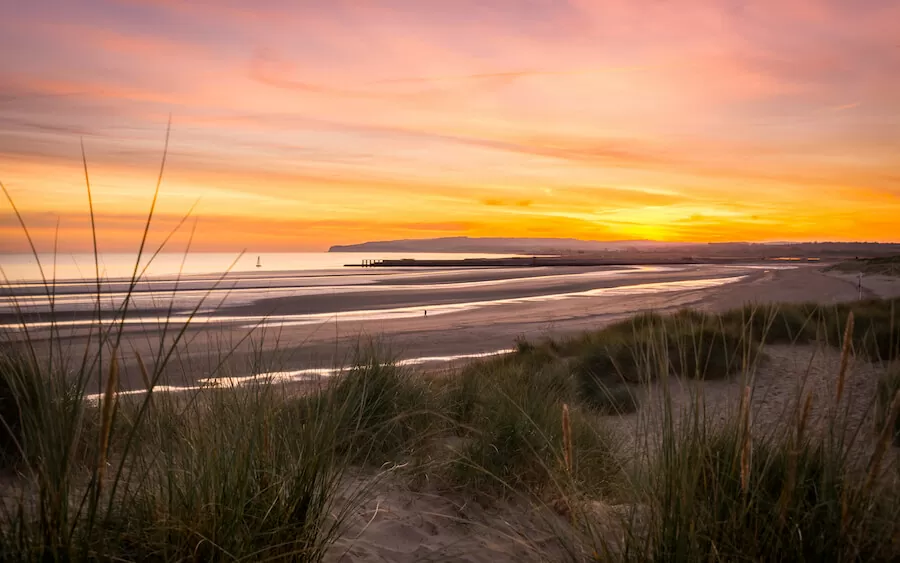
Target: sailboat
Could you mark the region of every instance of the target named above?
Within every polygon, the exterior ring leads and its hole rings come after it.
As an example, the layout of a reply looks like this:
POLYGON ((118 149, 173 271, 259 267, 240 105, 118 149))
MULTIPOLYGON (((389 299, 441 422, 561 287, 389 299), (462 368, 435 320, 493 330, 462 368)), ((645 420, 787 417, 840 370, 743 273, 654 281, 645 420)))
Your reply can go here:
POLYGON ((261 267, 261 258, 262 257, 258 256, 257 263, 256 262, 256 267, 259 268, 261 267))

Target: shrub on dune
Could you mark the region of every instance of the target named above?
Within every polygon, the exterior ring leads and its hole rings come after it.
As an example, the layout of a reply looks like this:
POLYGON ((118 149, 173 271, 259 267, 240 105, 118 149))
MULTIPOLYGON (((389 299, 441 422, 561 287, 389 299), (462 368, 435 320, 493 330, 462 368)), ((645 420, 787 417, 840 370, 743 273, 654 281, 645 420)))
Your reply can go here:
POLYGON ((815 337, 816 318, 814 314, 817 308, 815 304, 778 305, 766 304, 758 305, 753 304, 724 312, 720 316, 723 325, 734 331, 747 333, 753 340, 766 344, 784 344, 803 343, 815 337))
POLYGON ((568 438, 571 442, 571 462, 567 467, 562 414, 564 406, 575 397, 570 374, 565 364, 558 364, 539 370, 529 369, 527 365, 512 364, 500 369, 469 369, 458 378, 447 392, 451 412, 461 413, 463 444, 451 468, 451 479, 468 489, 503 495, 518 491, 535 492, 558 488, 563 481, 575 481, 592 488, 602 487, 616 475, 617 465, 611 436, 589 416, 575 408, 568 412, 568 438), (466 404, 465 409, 453 410, 453 405, 466 404))
POLYGON ((815 309, 816 337, 828 345, 838 347, 842 345, 844 332, 850 313, 853 313, 852 342, 856 353, 871 361, 887 361, 896 357, 900 351, 900 300, 888 300, 872 299, 863 301, 844 303, 815 309))
POLYGON ((722 328, 704 324, 684 327, 666 334, 667 355, 673 375, 698 379, 720 379, 733 374, 741 369, 744 355, 752 353, 747 348, 744 337, 740 334, 722 328))
POLYGON ((598 413, 606 415, 627 414, 635 412, 639 406, 639 388, 621 381, 604 380, 598 377, 592 377, 582 374, 579 378, 579 390, 582 401, 588 406, 598 413))
MULTIPOLYGON (((717 325, 715 320, 703 314, 690 315, 681 313, 672 317, 642 317, 639 322, 634 324, 630 333, 621 325, 614 327, 611 332, 600 331, 594 336, 590 345, 585 347, 575 365, 582 395, 599 405, 609 401, 611 389, 623 390, 623 383, 639 384, 655 380, 663 374, 698 379, 714 379, 727 377, 741 370, 744 357, 756 353, 756 346, 739 332, 717 325)), ((620 392, 616 396, 624 399, 624 393, 620 392)))
POLYGON ((320 393, 300 400, 300 408, 310 416, 326 414, 334 418, 341 429, 338 447, 347 453, 354 462, 379 465, 385 462, 398 460, 413 453, 440 427, 441 421, 431 409, 435 407, 429 381, 419 375, 384 358, 383 354, 372 353, 366 358, 361 358, 349 369, 338 377, 320 393))

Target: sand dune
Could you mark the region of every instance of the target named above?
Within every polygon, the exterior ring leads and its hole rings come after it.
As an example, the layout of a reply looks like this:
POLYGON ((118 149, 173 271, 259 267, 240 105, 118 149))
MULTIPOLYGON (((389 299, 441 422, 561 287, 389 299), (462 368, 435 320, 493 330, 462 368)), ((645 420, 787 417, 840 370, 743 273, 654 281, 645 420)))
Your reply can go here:
MULTIPOLYGON (((370 499, 351 515, 347 531, 331 550, 328 560, 341 562, 412 561, 464 561, 500 563, 526 561, 553 561, 569 559, 560 539, 571 549, 592 550, 591 546, 551 504, 530 504, 526 502, 498 502, 486 507, 428 489, 414 488, 390 475, 376 483, 370 499)), ((782 427, 785 416, 809 393, 813 398, 808 432, 826 433, 826 421, 833 408, 841 351, 813 346, 779 346, 766 349, 766 360, 753 371, 751 413, 754 434, 764 436, 782 427)), ((745 382, 738 379, 690 383, 671 381, 670 386, 673 410, 687 416, 697 394, 702 395, 706 412, 712 423, 736 412, 745 382)), ((647 434, 660 428, 662 413, 660 384, 655 384, 635 414, 606 417, 606 422, 621 435, 624 455, 638 461, 651 453, 647 448, 656 438, 647 434)), ((843 399, 838 408, 847 413, 847 432, 859 429, 863 438, 876 435, 870 407, 881 367, 855 360, 849 367, 843 399)), ((635 508, 592 499, 579 509, 579 518, 590 518, 592 527, 614 545, 620 539, 622 518, 628 518, 635 508)), ((859 461, 868 460, 875 442, 862 438, 854 457, 859 461)), ((889 452, 896 463, 897 450, 889 452)))

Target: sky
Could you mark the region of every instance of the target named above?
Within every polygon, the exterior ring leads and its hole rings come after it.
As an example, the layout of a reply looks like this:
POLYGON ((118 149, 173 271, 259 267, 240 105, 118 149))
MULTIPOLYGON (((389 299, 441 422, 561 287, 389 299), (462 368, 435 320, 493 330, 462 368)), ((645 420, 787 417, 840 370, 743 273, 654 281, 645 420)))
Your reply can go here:
MULTIPOLYGON (((171 117, 168 151, 150 239, 155 245, 173 231, 172 246, 215 251, 315 251, 367 240, 450 236, 571 237, 595 240, 648 239, 671 241, 900 240, 900 3, 895 0, 816 1, 812 0, 309 0, 248 2, 236 0, 37 0, 2 4, 0 24, 0 177, 40 250, 82 251, 91 248, 91 227, 81 147, 83 142, 101 251, 128 251, 138 243, 151 203, 171 117)), ((23 251, 27 244, 9 202, 0 202, 0 251, 23 251)))

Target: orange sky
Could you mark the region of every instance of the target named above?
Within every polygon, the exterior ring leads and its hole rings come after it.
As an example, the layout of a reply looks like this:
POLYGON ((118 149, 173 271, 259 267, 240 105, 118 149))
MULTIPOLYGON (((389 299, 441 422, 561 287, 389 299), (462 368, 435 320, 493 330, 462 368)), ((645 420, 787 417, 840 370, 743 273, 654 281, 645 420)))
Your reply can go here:
MULTIPOLYGON (((170 149, 155 231, 162 237, 196 202, 195 248, 212 250, 315 250, 364 240, 467 235, 714 241, 737 240, 900 240, 900 3, 893 0, 827 1, 575 0, 347 0, 275 2, 146 0, 24 1, 2 9, 0 40, 0 174, 42 249, 51 248, 57 226, 62 250, 89 249, 90 235, 79 141, 85 140, 103 250, 132 250, 152 194, 169 114, 172 118, 170 149)), ((24 240, 5 201, 0 208, 0 251, 22 251, 24 240)))

